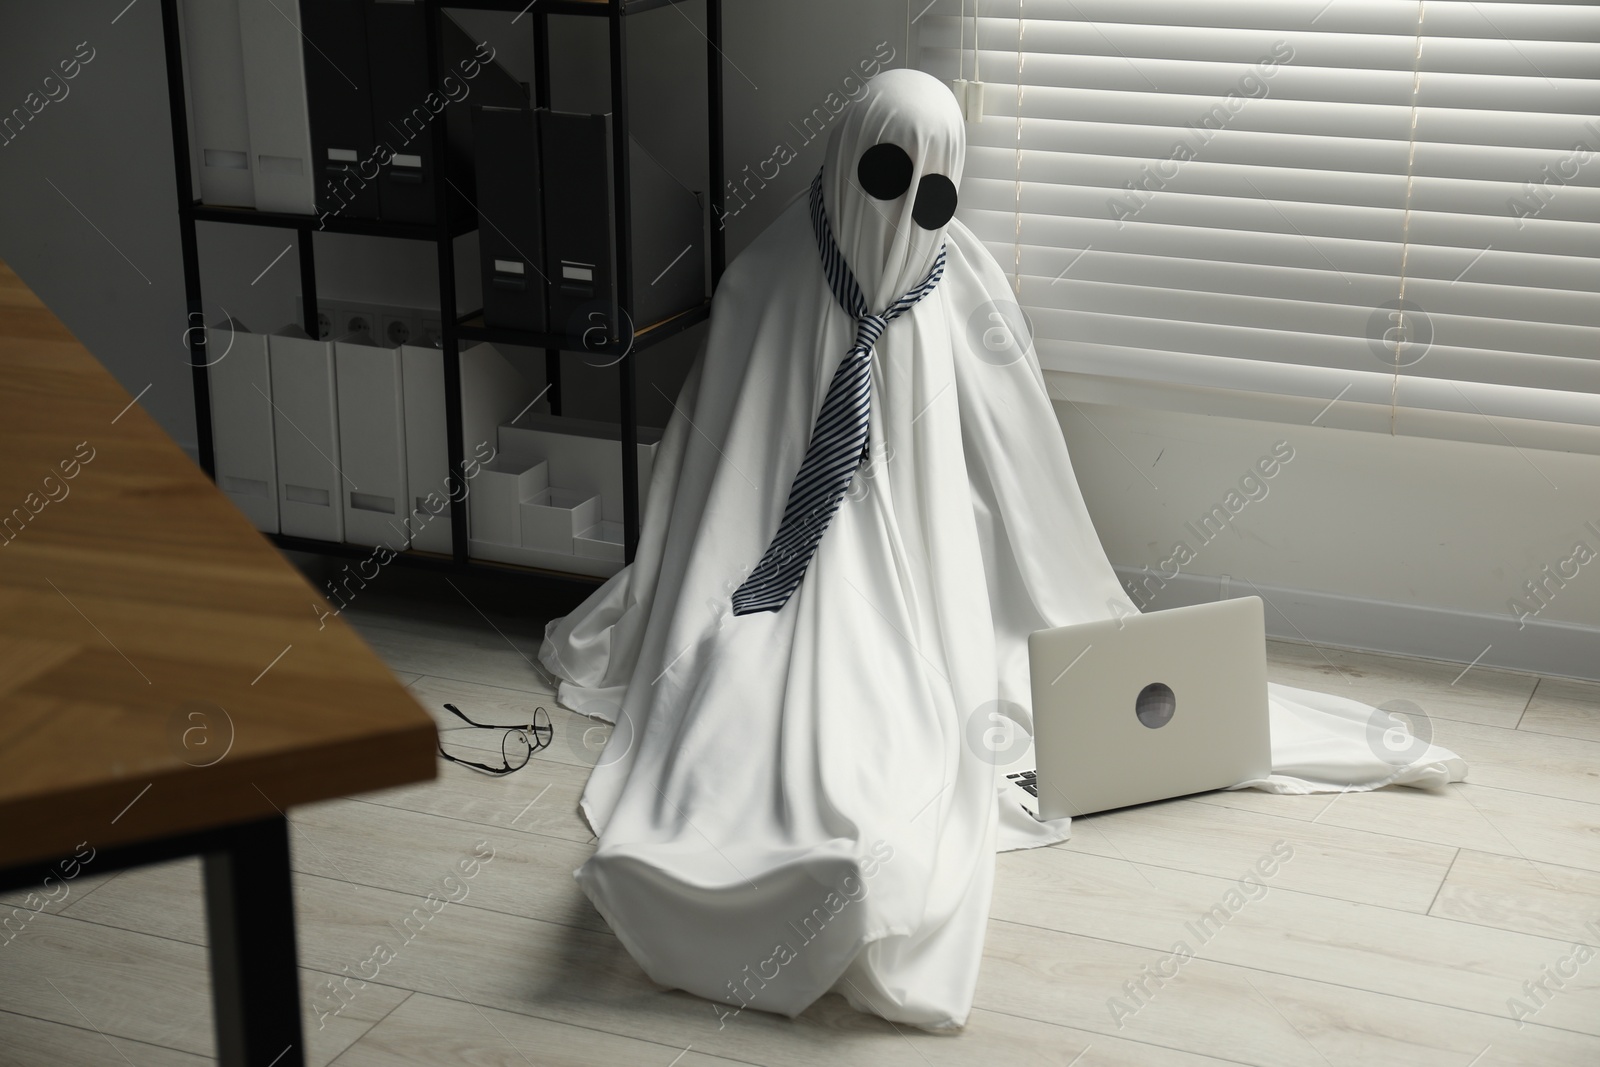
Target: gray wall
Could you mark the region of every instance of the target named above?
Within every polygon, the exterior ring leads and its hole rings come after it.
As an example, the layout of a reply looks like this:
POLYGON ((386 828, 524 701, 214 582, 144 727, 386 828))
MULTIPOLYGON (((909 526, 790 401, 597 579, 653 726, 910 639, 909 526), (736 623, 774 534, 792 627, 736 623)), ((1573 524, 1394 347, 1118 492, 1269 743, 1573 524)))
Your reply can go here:
POLYGON ((43 5, 3 0, 0 14, 0 114, 20 106, 85 40, 95 55, 67 85, 66 97, 46 105, 0 153, 0 255, 134 394, 150 385, 141 402, 181 444, 192 445, 195 431, 183 335, 185 325, 171 151, 162 71, 159 8, 142 2, 111 24, 126 1, 43 5))

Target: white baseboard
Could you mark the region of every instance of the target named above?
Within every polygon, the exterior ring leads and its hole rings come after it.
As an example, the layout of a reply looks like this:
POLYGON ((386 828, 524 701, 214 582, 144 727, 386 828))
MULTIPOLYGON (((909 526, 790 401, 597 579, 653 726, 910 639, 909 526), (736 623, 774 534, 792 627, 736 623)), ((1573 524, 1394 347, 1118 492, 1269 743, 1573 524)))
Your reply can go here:
MULTIPOLYGON (((1255 586, 1245 579, 1181 573, 1144 598, 1146 610, 1156 610, 1240 596, 1261 595, 1265 603, 1265 626, 1269 637, 1348 649, 1500 668, 1540 675, 1559 676, 1600 681, 1600 628, 1532 618, 1520 626, 1513 615, 1466 612, 1267 585, 1255 586)), ((1149 570, 1120 566, 1115 569, 1125 584, 1152 576, 1149 570)))

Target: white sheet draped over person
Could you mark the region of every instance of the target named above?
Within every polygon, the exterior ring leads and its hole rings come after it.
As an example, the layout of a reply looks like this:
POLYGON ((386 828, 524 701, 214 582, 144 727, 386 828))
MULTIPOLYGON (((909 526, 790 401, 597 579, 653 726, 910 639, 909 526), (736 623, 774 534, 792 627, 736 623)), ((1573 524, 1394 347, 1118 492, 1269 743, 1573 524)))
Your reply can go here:
MULTIPOLYGON (((655 982, 710 998, 722 1019, 746 1008, 796 1015, 829 990, 893 1021, 936 1030, 964 1026, 974 1000, 998 850, 1053 843, 1069 835, 1069 820, 1038 823, 1008 794, 1003 772, 1032 763, 1028 744, 999 768, 986 738, 996 706, 1029 707, 1028 633, 1133 611, 1091 525, 1036 358, 1025 337, 995 346, 995 326, 1018 329, 1010 288, 994 258, 952 212, 966 148, 963 121, 948 88, 919 71, 883 72, 835 126, 813 194, 800 196, 729 267, 716 292, 705 349, 692 367, 658 449, 635 560, 547 632, 540 659, 560 680, 559 701, 616 725, 580 802, 599 844, 575 877, 620 940, 655 982)), ((1465 771, 1453 754, 1428 746, 1399 766, 1369 745, 1371 707, 1276 685, 1271 692, 1274 776, 1253 786, 1291 792, 1454 781, 1465 771)))

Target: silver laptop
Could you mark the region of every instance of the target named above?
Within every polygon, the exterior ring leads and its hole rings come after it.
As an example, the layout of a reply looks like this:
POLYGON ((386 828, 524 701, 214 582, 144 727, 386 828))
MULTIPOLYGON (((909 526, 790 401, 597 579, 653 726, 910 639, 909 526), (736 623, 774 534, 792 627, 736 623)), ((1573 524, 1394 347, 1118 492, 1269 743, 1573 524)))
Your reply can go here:
POLYGON ((1271 769, 1262 600, 1245 597, 1034 632, 1029 640, 1036 771, 1007 775, 1036 799, 1034 814, 1045 819, 1081 815, 1231 786, 1245 780, 1266 777, 1271 769))

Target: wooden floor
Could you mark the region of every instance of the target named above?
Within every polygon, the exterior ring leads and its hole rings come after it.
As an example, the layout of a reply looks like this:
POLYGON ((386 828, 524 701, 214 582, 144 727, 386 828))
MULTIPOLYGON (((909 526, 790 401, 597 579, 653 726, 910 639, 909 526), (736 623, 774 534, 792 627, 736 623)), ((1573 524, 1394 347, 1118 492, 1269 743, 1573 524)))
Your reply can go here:
MULTIPOLYGON (((571 876, 593 845, 574 808, 586 776, 581 719, 555 708, 531 666, 542 621, 453 599, 380 598, 375 584, 345 612, 426 707, 452 702, 470 714, 520 722, 541 703, 555 716, 556 740, 524 771, 500 781, 444 764, 438 782, 299 809, 292 824, 309 1061, 322 1066, 768 1063, 785 1067, 1027 1064, 1134 1065, 1258 1064, 1273 1067, 1479 1067, 1600 1065, 1600 962, 1574 944, 1600 945, 1600 686, 1490 670, 1273 644, 1271 677, 1376 703, 1406 699, 1430 715, 1436 738, 1469 761, 1471 782, 1435 794, 1403 789, 1329 798, 1221 792, 1077 821, 1070 843, 1000 856, 986 955, 969 1028, 958 1036, 925 1035, 858 1014, 829 996, 795 1022, 749 1010, 722 1025, 709 1002, 652 987, 582 896, 571 876), (1276 845, 1283 859, 1248 899, 1234 887, 1276 845), (466 879, 457 866, 476 853, 493 856, 466 879), (1172 955, 1181 940, 1194 958, 1172 955)), ((212 1033, 198 862, 188 861, 80 880, 0 947, 0 1064, 183 1066, 210 1058, 212 1033)))

